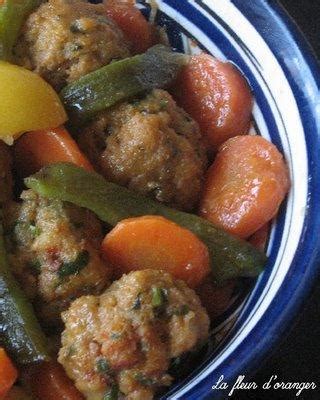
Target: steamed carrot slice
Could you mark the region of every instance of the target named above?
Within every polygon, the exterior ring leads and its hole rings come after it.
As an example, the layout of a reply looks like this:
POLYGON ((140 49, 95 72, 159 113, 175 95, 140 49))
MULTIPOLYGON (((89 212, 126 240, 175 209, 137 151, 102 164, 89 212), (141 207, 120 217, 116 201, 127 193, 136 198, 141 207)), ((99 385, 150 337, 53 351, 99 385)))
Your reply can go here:
POLYGON ((37 131, 26 133, 17 141, 14 147, 15 165, 17 172, 24 177, 33 174, 46 165, 59 162, 69 162, 75 164, 88 170, 93 170, 92 166, 86 157, 81 152, 77 144, 68 132, 64 127, 60 127, 51 130, 37 131))
POLYGON ((62 399, 65 400, 84 400, 84 398, 76 388, 71 380, 67 376, 62 367, 56 362, 50 362, 48 363, 44 363, 37 365, 31 366, 25 369, 23 378, 26 385, 33 395, 39 399, 52 400, 62 399))
POLYGON ((114 266, 119 275, 135 270, 151 269, 164 270, 170 273, 175 277, 185 281, 189 286, 193 288, 199 285, 208 274, 210 269, 209 264, 209 256, 207 247, 190 231, 160 216, 146 216, 142 217, 132 218, 121 221, 111 232, 107 234, 102 244, 102 251, 104 258, 114 266))
POLYGON ((199 124, 203 135, 206 139, 210 149, 216 151, 221 144, 229 138, 247 133, 249 128, 253 101, 252 95, 249 87, 245 79, 241 74, 231 63, 218 60, 207 54, 203 54, 192 56, 188 65, 183 68, 172 91, 177 101, 199 124))
POLYGON ((274 217, 290 186, 288 170, 281 154, 274 145, 262 137, 245 135, 229 139, 221 148, 207 174, 204 191, 200 206, 200 214, 217 225, 223 227, 226 231, 246 239, 274 217))
POLYGON ((107 0, 105 3, 107 16, 115 22, 120 28, 131 45, 133 53, 137 54, 145 52, 150 47, 153 45, 153 38, 154 36, 152 27, 137 8, 135 7, 134 2, 130 1, 107 0))
POLYGON ((17 378, 17 370, 3 348, 0 348, 0 398, 1 398, 6 395, 13 385, 17 378))

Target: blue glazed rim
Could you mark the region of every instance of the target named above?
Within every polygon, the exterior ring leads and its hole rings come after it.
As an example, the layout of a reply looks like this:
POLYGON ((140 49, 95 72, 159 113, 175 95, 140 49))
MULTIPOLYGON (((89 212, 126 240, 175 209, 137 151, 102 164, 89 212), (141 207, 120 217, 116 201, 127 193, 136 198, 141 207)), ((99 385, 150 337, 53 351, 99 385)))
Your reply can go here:
MULTIPOLYGON (((320 215, 317 210, 320 199, 320 170, 320 161, 318 155, 320 147, 320 110, 316 108, 316 98, 310 98, 305 95, 306 84, 311 85, 319 91, 320 77, 319 66, 309 45, 295 24, 290 18, 284 9, 277 1, 255 0, 248 3, 241 0, 231 1, 253 25, 270 48, 285 73, 296 99, 304 129, 308 134, 306 138, 308 157, 308 210, 304 220, 303 231, 288 276, 293 275, 296 279, 285 279, 269 307, 257 324, 243 341, 224 362, 205 378, 191 388, 183 398, 190 399, 218 398, 227 395, 225 391, 212 391, 212 385, 224 374, 224 381, 230 384, 238 374, 247 374, 255 368, 283 335, 287 327, 291 323, 319 275, 320 269, 320 237, 318 233, 320 225, 320 215), (301 73, 297 75, 296 71, 292 72, 288 60, 295 56, 299 63, 301 73), (272 34, 265 27, 272 27, 272 34), (281 47, 279 47, 279 37, 281 37, 281 47)), ((174 396, 177 389, 173 389, 167 396, 174 396)))

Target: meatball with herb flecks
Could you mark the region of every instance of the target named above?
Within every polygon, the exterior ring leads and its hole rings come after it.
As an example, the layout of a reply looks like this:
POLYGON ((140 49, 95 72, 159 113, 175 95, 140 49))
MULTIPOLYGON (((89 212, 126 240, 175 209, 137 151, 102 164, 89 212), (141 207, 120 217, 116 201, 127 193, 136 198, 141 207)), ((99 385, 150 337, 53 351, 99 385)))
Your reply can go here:
POLYGON ((20 64, 38 73, 52 85, 57 91, 68 83, 78 79, 84 75, 110 63, 112 60, 125 58, 130 55, 128 46, 121 31, 115 23, 106 16, 105 6, 98 4, 91 4, 85 1, 77 0, 50 0, 41 5, 27 20, 23 28, 21 36, 15 49, 16 61, 20 64))
POLYGON ((208 337, 209 319, 196 294, 182 281, 173 279, 170 274, 156 270, 133 271, 115 282, 100 296, 84 296, 76 300, 63 315, 65 329, 62 335, 62 347, 59 354, 59 361, 64 367, 68 375, 87 399, 101 400, 113 391, 121 398, 140 400, 152 399, 159 389, 171 384, 172 378, 168 373, 170 361, 188 352, 196 350, 208 337))
POLYGON ((57 200, 44 198, 29 190, 22 193, 22 203, 12 203, 8 210, 5 220, 5 231, 9 260, 12 266, 14 274, 39 312, 42 320, 49 324, 60 323, 60 312, 66 309, 72 300, 84 294, 93 294, 100 293, 109 283, 111 268, 100 258, 100 245, 102 238, 101 224, 93 214, 87 210, 57 200))
POLYGON ((204 172, 207 164, 206 154, 197 123, 178 107, 170 95, 165 90, 156 90, 142 99, 121 104, 101 114, 99 118, 81 131, 78 139, 80 146, 100 172, 109 180, 154 198, 168 205, 184 210, 192 210, 198 201, 202 185, 204 172))

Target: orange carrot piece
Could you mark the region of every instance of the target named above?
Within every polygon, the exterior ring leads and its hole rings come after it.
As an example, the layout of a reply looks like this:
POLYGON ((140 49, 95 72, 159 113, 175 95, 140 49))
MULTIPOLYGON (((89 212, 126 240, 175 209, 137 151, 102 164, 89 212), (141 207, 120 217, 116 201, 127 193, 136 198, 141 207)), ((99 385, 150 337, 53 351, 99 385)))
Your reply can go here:
POLYGON ((120 28, 131 45, 133 53, 138 54, 144 52, 153 45, 153 32, 152 25, 147 21, 139 10, 134 5, 132 1, 120 1, 110 0, 105 2, 106 12, 107 16, 115 22, 120 28))
POLYGON ((274 145, 262 137, 245 135, 229 139, 221 148, 213 164, 208 171, 200 206, 200 215, 229 232, 242 238, 247 238, 255 232, 274 217, 290 186, 288 170, 281 154, 274 145))
POLYGON ((203 53, 192 57, 188 65, 183 68, 173 88, 172 92, 177 101, 199 124, 203 135, 206 139, 210 149, 216 151, 221 144, 231 137, 248 133, 250 123, 253 100, 250 89, 245 79, 241 74, 231 63, 218 60, 207 54, 203 53))
POLYGON ((222 286, 218 286, 213 283, 211 279, 206 279, 204 283, 198 287, 196 291, 200 299, 202 304, 206 309, 211 321, 223 314, 231 304, 232 300, 232 296, 237 281, 232 280, 228 281, 222 286))
POLYGON ((107 234, 102 244, 102 252, 105 259, 113 265, 120 275, 135 270, 151 269, 164 270, 170 273, 175 277, 185 281, 189 286, 193 288, 199 285, 208 274, 210 270, 208 249, 201 240, 196 237, 192 232, 160 216, 146 216, 142 217, 132 218, 121 221, 111 232, 107 234))
POLYGON ((18 173, 24 177, 28 176, 36 172, 44 166, 54 163, 61 162, 70 162, 75 164, 88 170, 93 170, 92 166, 86 157, 81 152, 77 144, 68 132, 64 127, 60 127, 50 130, 30 132, 23 135, 15 144, 14 149, 15 167, 18 173))
POLYGON ((0 398, 1 398, 6 395, 13 385, 16 380, 18 375, 17 370, 3 348, 0 348, 0 398))
POLYGON ((23 376, 26 385, 32 393, 35 396, 39 399, 52 400, 62 399, 63 400, 84 400, 84 398, 76 388, 71 380, 67 376, 62 367, 56 362, 51 362, 47 363, 42 363, 38 365, 30 366, 25 369, 23 376))
POLYGON ((264 225, 252 235, 250 237, 248 240, 252 245, 261 251, 265 250, 270 230, 270 223, 268 223, 264 225))

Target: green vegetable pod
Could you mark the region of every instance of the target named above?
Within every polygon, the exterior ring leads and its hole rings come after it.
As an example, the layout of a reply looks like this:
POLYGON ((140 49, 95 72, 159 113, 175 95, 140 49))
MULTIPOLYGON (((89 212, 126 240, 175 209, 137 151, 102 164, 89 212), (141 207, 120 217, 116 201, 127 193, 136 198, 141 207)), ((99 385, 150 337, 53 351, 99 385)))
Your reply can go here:
POLYGON ((27 17, 41 2, 41 0, 5 0, 0 3, 0 59, 8 61, 12 58, 12 50, 15 43, 17 39, 22 26, 24 22, 27 17))
POLYGON ((5 251, 2 227, 0 227, 0 345, 4 347, 19 364, 26 364, 49 360, 46 339, 42 331, 34 314, 33 309, 29 302, 15 280, 10 271, 5 251))
POLYGON ((72 117, 85 120, 91 117, 97 113, 112 106, 118 102, 136 96, 154 88, 163 88, 169 86, 177 76, 180 67, 187 62, 188 57, 183 54, 174 52, 162 45, 156 45, 148 50, 146 53, 114 62, 82 77, 77 81, 72 83, 63 89, 60 96, 67 110, 72 117))
POLYGON ((201 217, 169 208, 160 203, 145 197, 128 189, 106 181, 103 177, 96 173, 87 171, 71 164, 60 163, 45 167, 41 171, 25 180, 25 185, 43 196, 51 198, 57 198, 91 210, 102 220, 114 226, 120 221, 127 218, 146 215, 160 215, 188 229, 198 236, 207 246, 210 254, 213 275, 216 281, 222 281, 237 277, 255 277, 262 271, 266 261, 266 256, 248 243, 229 234, 201 217))

